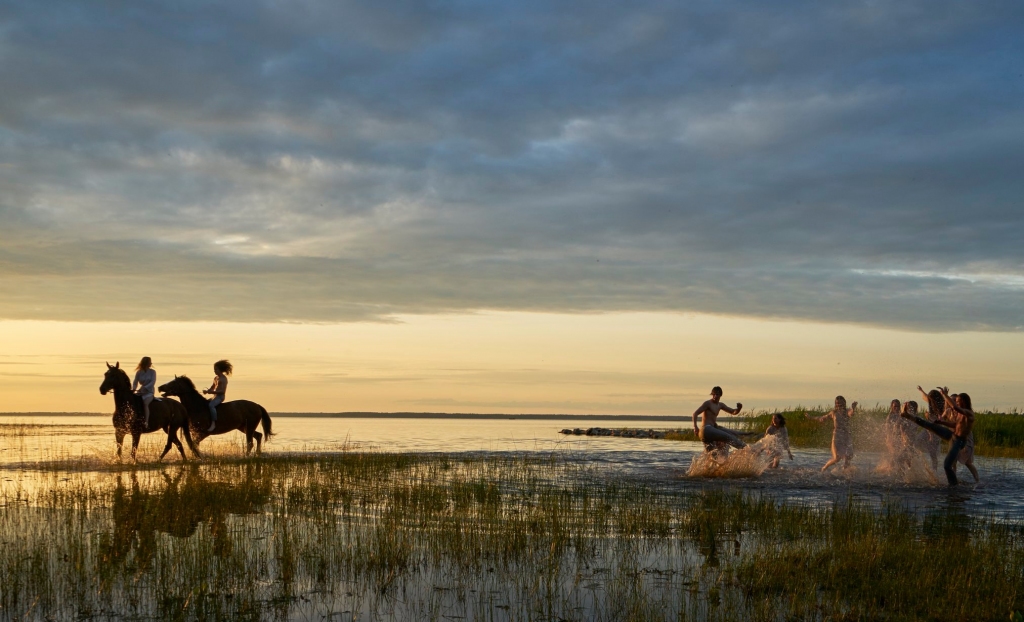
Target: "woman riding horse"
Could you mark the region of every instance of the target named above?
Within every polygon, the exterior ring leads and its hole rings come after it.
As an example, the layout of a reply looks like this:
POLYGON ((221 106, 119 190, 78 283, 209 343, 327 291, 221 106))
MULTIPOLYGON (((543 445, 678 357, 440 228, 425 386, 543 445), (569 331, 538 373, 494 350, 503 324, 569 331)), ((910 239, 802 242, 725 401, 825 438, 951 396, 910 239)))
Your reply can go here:
POLYGON ((173 400, 156 400, 151 403, 149 425, 145 425, 140 416, 144 411, 143 398, 132 391, 131 382, 127 374, 120 368, 119 362, 114 366, 107 365, 107 370, 99 392, 104 395, 113 390, 115 407, 113 418, 117 448, 117 458, 121 460, 123 439, 129 433, 132 437, 132 445, 131 456, 134 462, 141 434, 164 430, 167 434, 167 442, 160 457, 161 461, 173 444, 180 452, 183 460, 187 459, 182 445, 177 436, 177 431, 183 427, 186 440, 194 455, 199 456, 186 426, 188 413, 182 404, 173 400))
POLYGON ((252 451, 254 438, 256 442, 256 452, 260 453, 264 436, 269 440, 272 435, 272 422, 266 410, 259 404, 246 400, 237 400, 221 403, 217 409, 218 415, 215 427, 211 425, 209 402, 199 392, 192 381, 186 376, 177 377, 158 388, 162 395, 179 397, 188 414, 189 425, 197 446, 207 436, 238 430, 245 434, 247 439, 246 456, 252 451), (258 432, 257 427, 262 423, 263 433, 258 432))

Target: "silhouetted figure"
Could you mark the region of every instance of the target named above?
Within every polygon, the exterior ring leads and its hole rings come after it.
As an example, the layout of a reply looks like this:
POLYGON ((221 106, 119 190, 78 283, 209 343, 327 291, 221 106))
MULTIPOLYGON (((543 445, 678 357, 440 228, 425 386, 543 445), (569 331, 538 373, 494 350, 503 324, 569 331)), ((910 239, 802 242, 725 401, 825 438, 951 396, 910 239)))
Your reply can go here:
POLYGON ((716 422, 721 410, 734 415, 739 413, 742 409, 742 404, 738 402, 734 409, 727 406, 720 402, 723 392, 719 385, 712 388, 710 399, 705 401, 692 415, 694 432, 704 444, 707 451, 713 451, 718 443, 724 443, 740 449, 747 445, 739 438, 738 433, 721 427, 716 422), (698 427, 698 416, 702 416, 702 424, 698 427))
MULTIPOLYGON (((186 427, 187 414, 183 405, 173 400, 156 400, 151 403, 150 425, 146 426, 140 416, 144 411, 144 403, 142 397, 132 391, 131 382, 126 374, 119 366, 119 362, 114 366, 107 365, 107 371, 104 375, 104 380, 99 389, 101 394, 114 393, 115 409, 112 420, 114 425, 118 460, 122 455, 123 437, 129 433, 132 437, 131 459, 136 460, 137 448, 141 434, 163 430, 167 433, 167 442, 160 457, 161 461, 173 445, 177 447, 183 459, 186 459, 184 450, 177 436, 178 430, 186 427)), ((198 455, 187 429, 185 429, 186 441, 195 454, 198 455)))
POLYGON ((943 418, 931 423, 919 417, 906 417, 916 424, 933 432, 942 438, 950 441, 949 449, 943 465, 949 485, 954 486, 958 483, 955 468, 960 452, 965 449, 968 439, 972 432, 975 417, 972 407, 970 396, 965 393, 957 394, 955 402, 949 394, 947 388, 943 387, 938 389, 949 409, 949 418, 943 418))

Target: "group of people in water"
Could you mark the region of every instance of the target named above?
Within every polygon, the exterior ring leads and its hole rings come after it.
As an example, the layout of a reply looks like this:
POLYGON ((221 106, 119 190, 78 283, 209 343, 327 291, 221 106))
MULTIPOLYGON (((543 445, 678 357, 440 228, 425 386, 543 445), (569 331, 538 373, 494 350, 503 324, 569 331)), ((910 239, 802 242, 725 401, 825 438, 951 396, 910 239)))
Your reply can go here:
MULTIPOLYGON (((919 455, 928 458, 931 469, 927 471, 933 478, 938 466, 941 440, 949 440, 949 450, 942 465, 950 487, 958 483, 956 472, 957 464, 964 464, 979 483, 980 477, 973 463, 974 444, 973 427, 975 417, 970 397, 967 393, 951 394, 946 386, 926 392, 918 385, 918 390, 926 401, 928 409, 925 417, 918 416, 918 403, 912 400, 902 403, 898 400, 892 400, 884 428, 889 465, 896 472, 909 472, 919 455)), ((692 415, 694 432, 704 444, 707 451, 728 452, 729 447, 743 449, 748 446, 740 437, 747 434, 721 427, 716 420, 722 411, 736 416, 742 409, 742 402, 731 408, 720 401, 724 392, 717 386, 712 389, 710 397, 692 415)), ((823 472, 842 462, 845 470, 855 455, 851 422, 857 411, 857 401, 848 408, 845 397, 837 396, 832 410, 818 417, 804 417, 821 422, 831 420, 833 427, 830 458, 822 468, 823 472)), ((777 412, 765 432, 758 451, 769 451, 770 467, 777 468, 784 451, 792 458, 785 416, 777 412)))
MULTIPOLYGON (((140 396, 144 405, 144 427, 148 429, 150 416, 149 407, 155 396, 155 391, 157 376, 150 356, 144 356, 136 367, 136 371, 132 386, 132 391, 140 396)), ((213 364, 215 375, 211 387, 202 391, 205 394, 214 396, 209 400, 209 407, 211 422, 208 432, 214 431, 217 419, 217 407, 224 402, 228 383, 228 376, 233 373, 233 367, 229 360, 219 360, 213 364)))

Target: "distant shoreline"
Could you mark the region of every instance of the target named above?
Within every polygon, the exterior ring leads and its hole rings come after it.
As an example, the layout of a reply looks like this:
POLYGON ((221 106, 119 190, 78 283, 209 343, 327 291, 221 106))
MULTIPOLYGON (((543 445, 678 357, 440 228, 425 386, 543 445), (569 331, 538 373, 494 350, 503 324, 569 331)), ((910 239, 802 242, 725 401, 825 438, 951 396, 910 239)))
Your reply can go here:
MULTIPOLYGON (((391 412, 348 412, 328 413, 270 412, 271 417, 290 418, 340 418, 413 419, 452 419, 475 420, 521 420, 628 421, 679 422, 689 418, 684 415, 612 415, 590 414, 533 414, 499 413, 494 414, 478 413, 391 412)), ((64 416, 109 416, 109 413, 59 412, 10 412, 0 414, 0 418, 64 416)))

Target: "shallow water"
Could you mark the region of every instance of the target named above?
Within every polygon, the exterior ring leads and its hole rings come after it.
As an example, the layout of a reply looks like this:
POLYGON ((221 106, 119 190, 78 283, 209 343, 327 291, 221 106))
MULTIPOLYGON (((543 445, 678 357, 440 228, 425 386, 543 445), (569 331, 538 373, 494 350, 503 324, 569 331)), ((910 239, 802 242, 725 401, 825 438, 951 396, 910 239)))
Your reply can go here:
MULTIPOLYGON (((265 450, 272 452, 323 452, 354 451, 552 454, 596 468, 598 472, 642 481, 664 489, 719 488, 765 493, 792 503, 816 504, 849 497, 880 504, 894 500, 920 510, 950 509, 976 516, 994 516, 1014 522, 1024 522, 1024 500, 1018 492, 1024 488, 1024 461, 979 457, 975 461, 984 483, 976 486, 966 468, 960 467, 961 486, 949 489, 940 467, 935 485, 926 480, 905 482, 878 471, 879 453, 858 453, 850 470, 821 474, 819 468, 830 458, 827 449, 793 449, 794 460, 783 459, 781 469, 767 469, 758 477, 722 478, 687 477, 693 459, 702 454, 703 446, 693 442, 613 437, 581 437, 560 435, 560 429, 592 426, 664 429, 688 425, 682 419, 678 425, 663 421, 590 419, 586 420, 373 418, 279 417, 274 418, 275 437, 265 450)), ((107 470, 114 461, 113 433, 108 416, 49 416, 0 416, 0 475, 5 482, 30 486, 34 471, 64 464, 79 471, 107 470)), ((239 432, 203 440, 202 449, 215 454, 237 454, 243 451, 244 437, 239 432)), ((139 449, 139 462, 154 463, 163 449, 165 435, 155 433, 144 436, 139 449)), ((174 448, 164 461, 178 462, 177 452, 174 448)))
MULTIPOLYGON (((949 549, 948 525, 978 525, 976 543, 996 541, 976 558, 1023 560, 1013 540, 985 540, 992 528, 960 517, 993 515, 1024 524, 1016 492, 1024 477, 1020 461, 978 459, 986 485, 948 491, 944 485, 899 482, 875 469, 880 456, 863 452, 848 473, 820 474, 829 452, 796 449, 780 470, 763 470, 765 459, 734 451, 735 462, 715 471, 734 474, 755 464, 756 477, 694 477, 687 474, 704 449, 698 443, 609 437, 562 436, 565 427, 668 428, 665 422, 611 420, 437 419, 277 417, 269 454, 305 456, 296 460, 238 460, 244 439, 238 432, 202 442, 202 449, 216 459, 181 467, 176 455, 156 464, 165 440, 155 433, 143 438, 139 467, 116 464, 110 418, 98 416, 0 417, 0 540, 6 544, 0 563, 0 619, 338 619, 382 620, 455 619, 829 619, 829 613, 800 617, 801 600, 772 602, 773 586, 751 599, 736 575, 747 563, 766 568, 795 546, 798 560, 869 530, 858 550, 874 561, 878 541, 901 547, 900 559, 919 561, 905 576, 918 576, 934 565, 923 554, 949 549), (759 495, 807 506, 773 519, 759 495), (865 512, 862 502, 879 507, 896 502, 929 516, 865 512), (737 510, 732 494, 686 494, 711 490, 752 492, 737 510), (375 451, 422 454, 415 460, 375 455, 375 451), (487 457, 482 460, 452 460, 448 457, 487 457), (799 539, 784 535, 796 525, 799 539)), ((1003 599, 989 600, 1005 610, 1017 602, 1014 589, 1000 588, 1003 599)), ((849 606, 838 596, 826 611, 847 611, 849 606)), ((998 577, 1013 586, 1019 564, 998 577)), ((820 606, 820 587, 814 586, 808 604, 820 606)), ((978 564, 964 562, 958 582, 978 564)), ((878 617, 869 597, 865 617, 878 617)))

